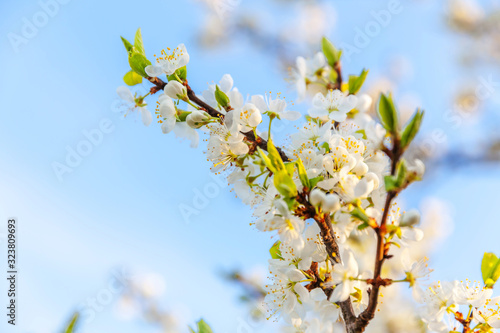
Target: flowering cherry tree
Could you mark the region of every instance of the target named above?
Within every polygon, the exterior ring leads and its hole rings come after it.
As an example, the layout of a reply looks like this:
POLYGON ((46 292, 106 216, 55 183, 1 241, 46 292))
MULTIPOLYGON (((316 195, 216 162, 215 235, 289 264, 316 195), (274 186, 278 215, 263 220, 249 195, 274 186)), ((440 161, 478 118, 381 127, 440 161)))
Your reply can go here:
MULTIPOLYGON (((360 92, 368 71, 344 79, 341 69, 341 52, 327 39, 322 39, 322 51, 310 59, 298 57, 292 77, 300 100, 311 99, 308 114, 304 118, 280 95, 257 95, 245 98, 235 87, 230 75, 224 75, 218 84, 209 85, 207 90, 198 95, 188 83, 189 54, 184 44, 162 51, 152 62, 148 60, 139 29, 132 44, 123 38, 131 69, 124 77, 125 84, 133 86, 147 80, 153 85, 146 96, 134 95, 127 86, 119 87, 117 92, 130 106, 128 112, 140 114, 146 127, 156 118, 164 134, 174 132, 177 136, 188 139, 197 148, 200 135, 207 138, 206 154, 214 174, 224 172, 238 197, 253 209, 255 229, 280 237, 270 250, 269 280, 265 287, 264 301, 268 318, 278 318, 285 323, 289 332, 342 332, 387 331, 377 324, 383 289, 385 306, 397 306, 399 285, 408 285, 417 305, 412 315, 419 318, 420 329, 438 332, 493 332, 500 327, 500 298, 492 296, 494 284, 500 276, 500 261, 493 253, 486 253, 481 266, 483 281, 429 282, 431 270, 417 248, 425 235, 419 226, 420 214, 415 210, 403 211, 398 203, 398 195, 414 182, 421 180, 425 168, 421 161, 408 159, 406 152, 419 130, 425 112, 417 110, 407 124, 401 125, 396 107, 390 94, 381 94, 377 102, 360 92), (280 146, 272 133, 274 123, 283 120, 297 122, 297 132, 289 136, 286 146, 280 146), (149 109, 147 101, 157 95, 155 118, 149 109), (377 120, 365 112, 376 103, 377 120)), ((199 332, 212 332, 202 320, 197 327, 199 332)))

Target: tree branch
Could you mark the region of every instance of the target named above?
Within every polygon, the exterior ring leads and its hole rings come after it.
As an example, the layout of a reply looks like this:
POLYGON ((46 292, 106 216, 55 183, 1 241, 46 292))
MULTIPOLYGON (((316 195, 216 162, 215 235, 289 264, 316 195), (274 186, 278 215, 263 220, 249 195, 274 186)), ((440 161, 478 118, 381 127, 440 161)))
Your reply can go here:
MULTIPOLYGON (((186 86, 187 94, 188 98, 211 116, 217 118, 219 118, 221 123, 223 122, 225 115, 220 112, 199 98, 187 83, 187 81, 183 84, 186 86)), ((259 136, 255 136, 253 130, 248 132, 241 132, 250 143, 266 151, 267 151, 267 140, 266 140, 259 136)), ((163 90, 167 83, 157 77, 147 77, 148 80, 155 85, 150 89, 151 95, 161 90, 163 90)), ((291 161, 282 149, 278 147, 276 147, 283 161, 286 162, 291 161)))
MULTIPOLYGON (((377 238, 377 245, 373 278, 371 281, 372 287, 371 291, 369 291, 369 302, 366 309, 359 315, 356 321, 356 328, 355 333, 359 333, 363 332, 370 321, 374 318, 378 303, 378 298, 381 286, 387 286, 387 281, 381 278, 382 265, 387 257, 389 248, 385 242, 386 227, 389 214, 393 199, 397 196, 397 191, 391 191, 387 193, 382 219, 379 226, 375 230, 377 238)), ((395 176, 397 164, 401 156, 401 151, 399 141, 395 140, 393 146, 392 150, 389 151, 385 146, 383 150, 391 159, 391 175, 395 176)))

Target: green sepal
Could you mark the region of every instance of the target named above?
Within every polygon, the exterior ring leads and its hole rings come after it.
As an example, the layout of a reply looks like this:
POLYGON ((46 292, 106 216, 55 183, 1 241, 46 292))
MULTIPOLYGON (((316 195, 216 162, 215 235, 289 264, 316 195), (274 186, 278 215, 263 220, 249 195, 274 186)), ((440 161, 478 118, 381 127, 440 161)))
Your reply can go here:
POLYGON ((220 89, 218 85, 216 85, 215 96, 215 98, 217 102, 221 107, 225 108, 229 106, 230 101, 227 95, 222 91, 220 89))

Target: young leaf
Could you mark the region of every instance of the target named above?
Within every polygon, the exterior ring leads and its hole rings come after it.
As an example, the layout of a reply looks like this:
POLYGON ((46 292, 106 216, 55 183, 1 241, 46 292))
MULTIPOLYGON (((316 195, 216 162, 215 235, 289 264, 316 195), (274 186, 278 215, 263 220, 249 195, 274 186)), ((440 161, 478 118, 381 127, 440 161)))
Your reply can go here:
POLYGON ((369 226, 370 220, 368 216, 362 210, 357 207, 355 207, 351 212, 351 216, 363 222, 368 226, 369 226))
MULTIPOLYGON (((274 183, 277 190, 286 198, 294 198, 297 194, 297 189, 295 184, 290 174, 288 169, 285 165, 278 151, 271 140, 269 140, 267 145, 268 155, 272 168, 267 167, 274 173, 274 183)), ((293 173, 293 165, 291 165, 292 171, 293 173)), ((264 161, 267 166, 267 163, 264 159, 264 161)))
POLYGON ((64 332, 67 333, 72 333, 74 331, 79 315, 78 313, 75 313, 72 318, 70 322, 66 328, 64 332))
POLYGON ((487 288, 492 288, 500 276, 500 259, 493 253, 485 253, 482 260, 481 265, 481 271, 484 283, 487 288))
POLYGON ((132 70, 131 70, 124 75, 123 79, 125 83, 129 86, 134 86, 134 85, 142 83, 142 76, 141 76, 132 70))
POLYGON ((268 156, 270 159, 273 165, 276 170, 285 170, 285 166, 283 161, 278 151, 271 140, 269 140, 267 146, 268 156))
POLYGON ((341 55, 342 51, 338 50, 326 37, 323 37, 322 42, 322 50, 329 65, 332 67, 340 60, 341 55))
POLYGON ((286 198, 293 198, 297 196, 297 189, 295 184, 292 178, 288 173, 286 169, 277 170, 277 171, 274 175, 274 184, 279 193, 286 198))
POLYGON ((398 189, 397 182, 395 177, 390 175, 388 175, 384 177, 385 189, 388 192, 394 191, 398 189))
POLYGON ((396 108, 395 107, 392 98, 390 94, 389 95, 381 94, 378 105, 377 110, 378 115, 383 126, 387 131, 393 134, 397 133, 398 120, 396 108))
POLYGON ((265 165, 271 172, 275 173, 276 171, 276 169, 273 164, 271 160, 265 153, 262 149, 258 148, 259 155, 260 155, 265 165))
POLYGON ((135 72, 143 77, 148 77, 144 69, 149 65, 151 65, 151 62, 143 55, 139 53, 135 52, 129 57, 129 62, 131 69, 135 71, 135 72))
POLYGON ((273 259, 283 259, 281 254, 280 247, 281 242, 280 241, 276 241, 270 249, 269 251, 273 259))
POLYGON ((168 81, 177 80, 177 78, 178 77, 183 81, 185 81, 187 77, 187 71, 186 66, 184 66, 182 67, 177 69, 175 73, 175 75, 174 74, 167 76, 168 81), (177 76, 176 78, 176 74, 177 76))
POLYGON ((297 169, 300 181, 301 181, 302 185, 310 190, 311 188, 308 176, 307 177, 307 173, 302 161, 301 158, 298 158, 296 162, 295 161, 297 169))
POLYGON ((136 32, 134 40, 134 46, 136 51, 146 57, 145 51, 142 38, 141 30, 139 27, 138 30, 136 32))
POLYGON ((324 178, 323 176, 319 176, 317 177, 312 178, 309 180, 310 184, 310 189, 312 189, 316 186, 318 182, 322 181, 324 178))
POLYGON ((213 333, 213 332, 209 325, 202 319, 201 320, 197 322, 198 328, 198 333, 213 333))
POLYGON ((422 111, 418 109, 412 118, 408 123, 404 129, 401 138, 401 145, 403 149, 407 147, 412 141, 418 132, 423 118, 424 113, 423 109, 422 111))
POLYGON ((398 187, 401 187, 406 179, 407 173, 407 168, 405 159, 401 159, 398 164, 397 166, 396 177, 396 182, 398 187))
POLYGON ((366 78, 369 71, 364 69, 363 69, 360 75, 359 76, 351 75, 350 74, 348 83, 349 87, 349 93, 352 94, 356 94, 361 88, 366 78))
POLYGON ((121 38, 121 39, 126 49, 129 54, 133 51, 133 45, 126 39, 122 37, 121 38))

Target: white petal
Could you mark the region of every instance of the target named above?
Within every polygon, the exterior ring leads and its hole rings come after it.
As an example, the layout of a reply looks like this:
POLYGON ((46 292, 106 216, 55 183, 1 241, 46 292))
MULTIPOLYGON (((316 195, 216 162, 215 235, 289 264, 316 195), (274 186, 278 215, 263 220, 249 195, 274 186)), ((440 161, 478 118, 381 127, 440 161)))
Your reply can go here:
POLYGON ((234 154, 239 155, 247 154, 249 150, 248 146, 244 143, 243 142, 239 142, 239 143, 230 144, 231 148, 231 150, 234 154))
POLYGON ((116 91, 120 98, 126 101, 131 103, 135 103, 135 101, 134 97, 131 92, 130 89, 124 86, 119 86, 116 91))
POLYGON ((220 81, 219 84, 220 89, 224 92, 229 92, 231 89, 233 85, 233 79, 230 74, 225 74, 220 81))
POLYGON ((251 97, 251 103, 253 104, 262 112, 268 111, 268 107, 263 95, 255 95, 251 97))
POLYGON ((281 118, 288 119, 286 120, 294 121, 300 118, 301 117, 301 113, 297 111, 286 111, 281 114, 281 118))
POLYGON ((297 269, 291 269, 287 274, 288 277, 291 281, 296 282, 303 280, 305 277, 303 273, 297 269))
POLYGON ((176 111, 175 106, 173 101, 170 97, 166 96, 161 100, 160 104, 159 111, 162 117, 166 118, 173 117, 176 113, 176 111))
POLYGON ((297 283, 294 288, 294 290, 299 296, 301 301, 303 302, 308 300, 309 298, 309 292, 302 284, 298 283, 297 283))
POLYGON ((344 112, 348 112, 355 108, 357 104, 358 100, 358 98, 354 95, 350 95, 346 97, 345 97, 342 104, 340 106, 339 104, 338 110, 344 112))
POLYGON ((337 122, 342 122, 346 120, 347 116, 348 115, 344 112, 340 111, 333 111, 329 113, 329 118, 337 122))
POLYGON ((145 71, 148 76, 153 77, 157 77, 163 74, 164 73, 161 66, 149 65, 145 67, 145 71))
POLYGON ((176 119, 173 117, 169 118, 167 118, 163 123, 161 127, 164 134, 166 134, 173 130, 175 126, 176 122, 176 119))
POLYGON ((312 107, 314 108, 309 109, 308 112, 310 116, 314 118, 319 117, 327 116, 328 115, 328 111, 324 108, 312 107))
POLYGON ((312 300, 317 301, 322 301, 327 299, 327 297, 324 292, 321 288, 315 288, 310 292, 310 296, 312 300))
POLYGON ((151 112, 144 107, 141 107, 140 109, 142 121, 146 127, 150 125, 152 121, 152 117, 151 112))

